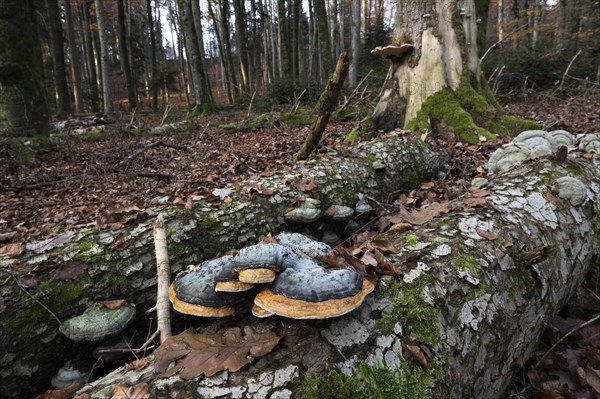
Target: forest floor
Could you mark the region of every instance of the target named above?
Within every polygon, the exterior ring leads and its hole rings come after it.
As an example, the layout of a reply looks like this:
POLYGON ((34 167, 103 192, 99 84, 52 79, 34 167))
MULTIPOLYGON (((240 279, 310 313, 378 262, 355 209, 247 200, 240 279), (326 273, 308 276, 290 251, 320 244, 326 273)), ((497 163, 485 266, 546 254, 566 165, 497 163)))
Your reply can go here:
MULTIPOLYGON (((53 148, 46 152, 34 154, 32 148, 38 143, 29 143, 16 151, 10 140, 0 140, 0 252, 14 244, 35 239, 40 240, 78 227, 119 228, 147 216, 154 205, 169 204, 191 208, 200 199, 218 204, 221 200, 218 190, 231 183, 241 182, 255 175, 264 175, 290 166, 308 131, 308 125, 277 123, 256 131, 226 128, 226 124, 246 118, 246 110, 227 110, 198 121, 197 125, 182 131, 150 136, 147 128, 161 125, 162 115, 141 113, 106 126, 100 130, 96 128, 79 134, 67 128, 55 137, 53 148)), ((512 398, 598 398, 600 394, 600 324, 597 320, 585 325, 600 309, 600 267, 595 267, 577 296, 553 321, 546 331, 538 353, 515 378, 512 398)), ((447 177, 400 196, 397 201, 406 206, 421 206, 457 196, 470 186, 471 179, 484 173, 482 166, 494 150, 509 139, 469 146, 454 142, 442 143, 429 136, 428 140, 434 149, 452 151, 453 159, 446 167, 447 177)), ((539 121, 546 130, 564 129, 573 133, 600 133, 600 97, 561 99, 538 96, 523 102, 507 104, 506 109, 512 115, 539 121)), ((317 156, 325 156, 335 151, 343 154, 346 147, 342 142, 357 121, 330 121, 317 156)), ((176 121, 184 118, 185 114, 174 112, 170 119, 176 121)), ((373 229, 386 229, 385 223, 373 223, 373 229)))

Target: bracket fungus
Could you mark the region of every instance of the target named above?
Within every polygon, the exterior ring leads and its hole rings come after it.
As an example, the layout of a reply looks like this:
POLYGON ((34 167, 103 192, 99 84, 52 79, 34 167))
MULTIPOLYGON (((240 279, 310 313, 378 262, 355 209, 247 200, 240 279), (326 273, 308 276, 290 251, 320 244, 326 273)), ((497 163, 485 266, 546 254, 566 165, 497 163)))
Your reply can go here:
POLYGON ((175 308, 178 312, 192 315, 210 317, 222 317, 232 315, 235 311, 235 305, 252 296, 249 291, 241 292, 219 292, 215 291, 215 277, 227 263, 231 262, 231 257, 227 256, 205 262, 190 270, 179 273, 169 288, 169 298, 175 308))
POLYGON ((531 152, 528 146, 522 143, 511 142, 500 147, 492 154, 488 162, 488 166, 490 173, 492 173, 507 170, 516 165, 524 161, 529 156, 531 152))
POLYGON ((295 263, 279 274, 272 287, 259 293, 254 299, 254 303, 262 312, 275 314, 286 317, 300 319, 320 319, 340 316, 349 312, 361 305, 366 295, 373 291, 376 285, 352 269, 327 269, 314 260, 303 256, 298 256, 295 263))
POLYGON ((85 310, 83 314, 70 319, 61 324, 59 331, 68 338, 77 342, 98 342, 116 335, 125 329, 128 324, 133 320, 136 314, 135 307, 128 305, 124 305, 116 309, 110 309, 100 304, 96 303, 85 310))
POLYGON ((396 60, 399 59, 411 49, 414 47, 413 45, 408 43, 403 43, 405 44, 396 45, 378 46, 371 50, 371 53, 386 59, 396 60))
POLYGON ((585 185, 582 181, 577 178, 570 176, 563 176, 565 177, 558 178, 555 185, 552 189, 553 192, 557 193, 559 197, 567 201, 574 206, 578 206, 584 203, 587 198, 587 189, 585 185))
POLYGON ((276 244, 258 244, 241 249, 233 259, 234 268, 238 273, 238 278, 241 282, 257 284, 262 283, 268 283, 274 281, 276 274, 285 268, 285 259, 291 255, 291 249, 282 245, 276 244))
POLYGON ((71 362, 65 363, 51 379, 51 384, 54 388, 59 389, 63 389, 73 384, 81 384, 87 382, 89 377, 90 373, 89 371, 80 370, 72 366, 71 362))
POLYGON ((513 139, 512 143, 523 143, 530 149, 532 154, 545 156, 553 154, 557 147, 554 137, 548 132, 541 130, 528 130, 522 132, 513 139))
POLYGON ((312 198, 306 198, 304 202, 298 207, 288 212, 284 215, 286 219, 293 221, 305 223, 311 223, 317 221, 321 216, 320 201, 312 198))
POLYGON ((563 146, 570 147, 568 146, 573 146, 575 143, 575 138, 572 134, 567 131, 563 130, 554 130, 556 131, 551 131, 549 134, 553 137, 556 143, 557 147, 563 146))
POLYGON ((596 154, 600 154, 600 135, 596 134, 585 134, 580 137, 578 136, 579 140, 579 144, 578 146, 579 150, 586 152, 595 152, 596 154))
POLYGON ((255 284, 239 281, 238 277, 238 273, 235 268, 235 265, 232 261, 234 256, 226 256, 222 263, 223 265, 220 271, 217 272, 215 276, 215 292, 240 292, 247 291, 253 288, 255 284))
POLYGON ((274 237, 277 241, 280 244, 290 248, 295 251, 302 253, 310 257, 322 256, 326 256, 331 249, 329 245, 305 235, 297 233, 281 233, 274 237))
POLYGON ((335 222, 346 222, 350 220, 354 215, 354 210, 350 207, 339 205, 331 205, 327 210, 325 214, 326 218, 335 222))

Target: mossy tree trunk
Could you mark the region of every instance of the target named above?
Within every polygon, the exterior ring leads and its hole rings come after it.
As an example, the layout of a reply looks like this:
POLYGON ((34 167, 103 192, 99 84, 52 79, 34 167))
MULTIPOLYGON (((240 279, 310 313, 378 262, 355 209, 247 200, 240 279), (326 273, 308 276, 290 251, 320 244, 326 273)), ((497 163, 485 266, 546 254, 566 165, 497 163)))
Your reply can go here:
POLYGON ((13 135, 48 134, 49 105, 43 74, 43 65, 39 35, 37 30, 36 11, 32 0, 3 0, 0 4, 0 103, 7 122, 7 131, 13 135))
POLYGON ((597 266, 598 232, 597 196, 600 173, 596 161, 571 153, 565 165, 543 159, 523 164, 489 181, 488 208, 474 208, 466 204, 474 198, 461 197, 451 202, 449 212, 407 232, 385 237, 399 249, 399 254, 389 255, 390 261, 405 272, 403 276, 382 278, 376 291, 356 310, 342 317, 325 320, 258 319, 242 314, 225 321, 207 321, 199 331, 251 324, 261 330, 272 330, 284 337, 271 353, 240 371, 186 381, 174 377, 168 380, 152 374, 152 370, 132 371, 123 368, 85 388, 89 394, 104 388, 111 393, 116 382, 128 381, 132 386, 143 379, 156 396, 180 390, 188 395, 199 394, 203 397, 282 397, 317 398, 351 397, 355 398, 384 397, 430 399, 503 399, 508 397, 512 376, 535 350, 538 339, 552 318, 576 291, 590 267, 597 266), (573 170, 582 171, 576 176, 590 188, 590 200, 579 206, 557 206, 541 192, 551 188, 553 179, 571 175, 573 170), (498 239, 484 238, 478 231, 493 232, 498 239), (422 358, 427 359, 427 367, 418 364, 419 350, 422 358))
POLYGON ((478 55, 478 42, 477 9, 484 10, 486 2, 482 0, 476 5, 474 1, 438 0, 419 0, 408 2, 398 0, 393 44, 412 44, 414 48, 399 58, 392 59, 392 64, 380 94, 380 99, 373 113, 373 120, 376 128, 388 131, 397 128, 406 128, 417 131, 450 129, 462 142, 477 143, 481 137, 492 139, 495 134, 511 134, 525 127, 512 120, 501 119, 502 109, 493 96, 481 74, 478 55))
MULTIPOLYGON (((61 235, 50 241, 28 242, 25 251, 18 257, 0 254, 0 392, 7 397, 25 397, 28 389, 48 389, 44 385, 69 357, 90 357, 94 345, 74 344, 58 333, 59 323, 31 297, 50 309, 62 321, 82 313, 90 303, 104 299, 121 298, 138 305, 138 324, 124 334, 145 330, 151 318, 143 312, 155 305, 157 280, 152 237, 152 219, 143 224, 135 224, 124 229, 96 231, 89 227, 61 235), (57 268, 81 267, 82 272, 72 279, 56 279, 57 268), (16 281, 24 285, 32 276, 40 281, 34 286, 19 286, 16 281)), ((256 243, 268 233, 276 234, 281 231, 304 231, 321 238, 321 220, 311 225, 285 221, 284 214, 297 197, 319 196, 323 213, 332 204, 354 207, 359 192, 382 202, 394 197, 398 191, 419 187, 420 181, 433 179, 444 158, 428 150, 423 143, 406 141, 402 135, 391 135, 380 140, 360 144, 350 150, 350 155, 304 165, 230 188, 232 201, 216 207, 204 202, 196 203, 193 211, 175 207, 166 207, 156 210, 165 214, 169 259, 173 275, 186 267, 232 249, 256 243), (308 179, 316 184, 315 192, 302 191, 292 184, 282 182, 283 176, 296 176, 294 180, 308 179), (274 194, 269 196, 257 194, 248 198, 247 184, 272 189, 274 194), (375 171, 372 165, 377 158, 386 164, 385 170, 375 171)), ((344 225, 326 225, 343 230, 344 225)), ((142 332, 141 343, 148 338, 142 332)))

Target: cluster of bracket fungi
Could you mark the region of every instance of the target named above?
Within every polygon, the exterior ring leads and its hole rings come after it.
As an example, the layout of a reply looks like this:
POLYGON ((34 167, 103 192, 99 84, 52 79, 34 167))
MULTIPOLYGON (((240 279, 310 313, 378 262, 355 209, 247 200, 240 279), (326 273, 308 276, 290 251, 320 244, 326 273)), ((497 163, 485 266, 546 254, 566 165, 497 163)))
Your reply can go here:
MULTIPOLYGON (((548 132, 541 130, 529 130, 521 133, 510 142, 497 149, 491 156, 487 165, 490 174, 506 171, 532 157, 550 157, 557 153, 560 147, 575 148, 583 152, 593 152, 595 158, 600 157, 600 136, 596 134, 586 134, 575 136, 564 130, 559 130, 548 132)), ((552 190, 561 198, 567 201, 574 206, 580 206, 588 197, 586 185, 579 179, 573 176, 564 176, 556 180, 552 190)))
POLYGON ((361 305, 365 297, 374 290, 375 284, 354 270, 339 268, 327 268, 314 257, 327 255, 331 249, 328 245, 298 233, 283 233, 275 236, 277 243, 258 244, 241 249, 235 256, 227 255, 201 264, 178 274, 169 289, 169 297, 175 309, 181 313, 209 317, 220 317, 232 315, 235 311, 236 306, 247 299, 254 298, 252 313, 257 317, 266 317, 276 315, 299 319, 320 319, 340 316, 349 312, 361 305))

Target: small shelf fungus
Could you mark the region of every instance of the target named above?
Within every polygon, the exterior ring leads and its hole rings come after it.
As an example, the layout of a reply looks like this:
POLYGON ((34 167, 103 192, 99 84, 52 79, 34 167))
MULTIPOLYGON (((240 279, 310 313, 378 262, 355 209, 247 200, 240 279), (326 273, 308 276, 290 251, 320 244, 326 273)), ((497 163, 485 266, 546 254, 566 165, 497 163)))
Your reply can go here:
POLYGON ((212 317, 222 317, 234 314, 236 305, 252 296, 251 291, 237 292, 215 292, 216 276, 222 269, 227 264, 231 262, 231 257, 226 256, 205 262, 190 270, 179 273, 169 288, 169 298, 172 303, 174 308, 181 313, 199 316, 212 317))
POLYGON ((233 262, 233 256, 225 256, 223 261, 221 270, 216 273, 215 278, 215 292, 240 292, 247 291, 253 288, 255 284, 243 282, 238 279, 238 273, 233 262))
POLYGON ((125 329, 130 322, 134 319, 136 312, 134 307, 130 305, 124 305, 116 309, 110 309, 100 304, 96 303, 85 310, 83 314, 70 319, 61 324, 59 331, 65 336, 73 341, 80 342, 99 342, 116 335, 125 329))
POLYGON ((586 134, 579 137, 578 135, 579 143, 578 147, 580 151, 588 152, 593 152, 596 154, 600 154, 600 135, 596 134, 586 134))
POLYGON ((564 176, 556 180, 556 184, 552 188, 552 192, 556 194, 561 198, 569 202, 571 205, 576 206, 582 205, 587 198, 587 189, 584 183, 577 178, 570 176, 564 176))
POLYGON ((371 50, 371 53, 386 59, 397 60, 399 59, 415 46, 408 43, 403 43, 405 44, 396 45, 378 46, 371 50))
POLYGON ((296 263, 279 274, 271 289, 264 290, 255 297, 254 303, 262 312, 271 313, 286 317, 300 319, 320 319, 341 316, 353 310, 361 305, 366 295, 373 291, 375 284, 355 271, 348 269, 327 269, 313 259, 298 256, 296 263))
POLYGON ((530 154, 531 152, 528 146, 523 143, 517 143, 511 142, 500 147, 492 154, 488 162, 489 173, 493 173, 507 170, 518 164, 522 163, 530 154))
POLYGON ((286 246, 297 252, 304 254, 309 257, 326 256, 331 249, 330 246, 311 237, 297 233, 282 233, 275 236, 275 238, 279 244, 286 246))
POLYGON ((90 370, 80 370, 72 365, 71 362, 67 362, 61 367, 51 380, 51 384, 54 388, 59 389, 63 389, 73 384, 81 384, 86 383, 90 375, 90 370))
POLYGON ((339 205, 331 205, 325 213, 325 218, 332 221, 337 222, 346 222, 353 218, 354 214, 354 210, 350 207, 339 205))
POLYGON ((563 130, 554 130, 556 131, 551 131, 549 134, 553 137, 556 143, 557 147, 564 146, 568 147, 571 146, 575 145, 575 138, 572 134, 567 131, 563 130))
POLYGON ((306 198, 304 202, 298 207, 288 212, 284 215, 286 219, 293 221, 305 223, 311 223, 316 221, 320 218, 322 213, 320 207, 320 201, 312 198, 306 198))
POLYGON ((512 143, 523 143, 530 149, 532 154, 546 156, 553 154, 557 147, 556 141, 550 133, 542 130, 528 130, 522 132, 516 137, 513 139, 512 143))
POLYGON ((292 253, 290 248, 277 244, 257 244, 240 250, 233 260, 234 268, 238 273, 238 278, 241 282, 257 284, 273 282, 277 273, 285 269, 286 265, 286 260, 292 253))

